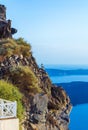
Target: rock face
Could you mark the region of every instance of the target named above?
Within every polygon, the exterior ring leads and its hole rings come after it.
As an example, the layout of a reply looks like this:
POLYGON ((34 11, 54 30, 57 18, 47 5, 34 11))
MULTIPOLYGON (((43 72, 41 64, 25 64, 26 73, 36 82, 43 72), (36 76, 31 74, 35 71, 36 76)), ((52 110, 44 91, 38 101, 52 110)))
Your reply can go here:
POLYGON ((30 120, 31 130, 68 130, 68 125, 70 121, 69 117, 69 113, 71 108, 70 100, 69 99, 66 95, 65 91, 61 88, 58 89, 57 87, 53 87, 53 91, 56 90, 54 91, 58 90, 57 91, 56 93, 58 93, 58 91, 63 95, 63 101, 61 98, 59 102, 58 97, 60 97, 60 95, 56 94, 55 96, 55 97, 48 98, 46 94, 42 95, 37 94, 36 96, 35 94, 33 101, 33 105, 31 106, 30 117, 31 115, 30 120), (62 106, 60 103, 61 100, 63 102, 64 99, 64 106, 62 102, 62 106), (50 103, 52 99, 52 106, 50 106, 49 101, 50 103), (53 100, 57 100, 56 102, 53 102, 53 100), (57 109, 56 107, 57 104, 57 109), (59 107, 58 105, 59 103, 59 107), (55 105, 55 109, 54 107, 55 105), (63 92, 60 92, 61 91, 63 92), (56 98, 57 96, 57 99, 56 98))
POLYGON ((33 102, 31 106, 30 117, 30 121, 33 123, 38 123, 36 124, 41 123, 45 123, 46 121, 46 116, 48 112, 48 108, 47 107, 48 103, 48 99, 47 95, 43 94, 36 94, 34 97, 33 102))
POLYGON ((18 31, 14 28, 11 28, 11 20, 6 20, 6 7, 5 6, 0 4, 0 39, 6 38, 10 38, 13 36, 11 35, 17 32, 18 31))
POLYGON ((47 73, 43 68, 39 68, 36 62, 34 57, 31 54, 29 57, 25 57, 21 54, 19 55, 12 55, 8 57, 6 57, 0 61, 0 79, 9 79, 12 83, 10 75, 9 74, 12 67, 23 66, 28 66, 33 72, 37 78, 39 85, 39 86, 42 90, 42 92, 41 93, 33 94, 29 93, 25 95, 25 90, 22 91, 24 95, 25 99, 24 101, 26 112, 25 118, 23 122, 22 121, 23 130, 68 130, 68 125, 70 121, 69 116, 69 114, 71 110, 71 105, 70 100, 63 88, 52 85, 52 83, 47 73))

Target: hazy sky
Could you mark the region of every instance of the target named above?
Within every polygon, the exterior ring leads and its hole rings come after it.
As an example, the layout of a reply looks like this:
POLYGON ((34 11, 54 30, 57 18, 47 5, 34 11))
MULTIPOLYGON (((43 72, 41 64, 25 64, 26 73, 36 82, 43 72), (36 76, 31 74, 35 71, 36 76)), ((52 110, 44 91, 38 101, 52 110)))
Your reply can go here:
POLYGON ((11 19, 12 21, 12 25, 18 29, 18 33, 13 37, 19 38, 17 37, 22 37, 26 40, 31 43, 32 47, 33 55, 35 56, 38 63, 39 64, 43 63, 44 65, 47 64, 88 64, 88 1, 86 0, 0 0, 0 3, 5 5, 7 8, 7 19, 11 19))

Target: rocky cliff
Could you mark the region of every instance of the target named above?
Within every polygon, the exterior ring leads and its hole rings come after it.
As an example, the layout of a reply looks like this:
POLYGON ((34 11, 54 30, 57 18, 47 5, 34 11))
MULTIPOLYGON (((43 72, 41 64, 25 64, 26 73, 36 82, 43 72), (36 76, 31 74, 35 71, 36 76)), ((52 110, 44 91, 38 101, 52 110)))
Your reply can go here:
POLYGON ((52 84, 52 83, 47 73, 44 69, 45 68, 39 68, 34 57, 33 56, 31 50, 31 46, 22 39, 21 38, 16 40, 12 39, 1 40, 0 43, 0 78, 13 84, 17 87, 19 88, 19 90, 23 95, 23 100, 22 98, 23 105, 25 109, 24 118, 25 119, 21 120, 21 125, 23 130, 68 130, 69 118, 69 114, 71 109, 71 105, 70 100, 64 89, 62 87, 58 87, 52 84))

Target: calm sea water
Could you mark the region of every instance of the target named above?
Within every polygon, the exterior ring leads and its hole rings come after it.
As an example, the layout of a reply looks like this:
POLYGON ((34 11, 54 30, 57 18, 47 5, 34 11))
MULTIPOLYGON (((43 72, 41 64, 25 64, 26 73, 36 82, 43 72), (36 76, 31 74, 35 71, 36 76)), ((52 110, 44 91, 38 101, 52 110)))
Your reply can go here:
POLYGON ((68 76, 59 76, 61 77, 58 76, 50 77, 53 83, 64 83, 76 81, 81 81, 88 82, 88 75, 77 75, 79 76, 75 75, 74 76, 72 75, 68 76))
MULTIPOLYGON (((70 124, 69 126, 70 130, 88 130, 88 104, 82 104, 80 105, 74 106, 70 114, 70 124)), ((50 77, 53 83, 66 83, 76 81, 81 81, 88 82, 88 75, 77 75, 79 76, 75 75, 74 76, 72 75, 70 76, 63 76, 57 77, 59 76, 51 77, 50 77)), ((81 69, 85 68, 88 69, 88 66, 73 66, 75 65, 71 66, 63 66, 60 68, 60 66, 59 66, 50 65, 46 67, 51 68, 52 68, 56 69, 54 68, 62 69, 76 69, 83 68, 81 69)), ((80 88, 79 89, 80 91, 80 88)))
POLYGON ((88 130, 88 104, 84 104, 80 105, 73 107, 72 112, 70 114, 70 125, 69 126, 70 130, 88 130))

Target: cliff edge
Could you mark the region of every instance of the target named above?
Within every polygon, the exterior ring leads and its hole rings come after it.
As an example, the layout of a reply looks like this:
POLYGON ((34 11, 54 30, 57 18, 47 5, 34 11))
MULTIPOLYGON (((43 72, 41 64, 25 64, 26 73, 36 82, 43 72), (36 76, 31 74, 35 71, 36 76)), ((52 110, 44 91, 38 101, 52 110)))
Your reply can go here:
POLYGON ((64 89, 62 87, 58 87, 52 84, 52 83, 47 73, 44 69, 45 68, 39 68, 34 57, 33 57, 30 44, 29 44, 21 38, 17 39, 2 39, 0 42, 0 80, 3 80, 10 83, 11 84, 15 85, 23 96, 22 97, 22 104, 24 108, 23 116, 23 117, 20 122, 21 126, 21 129, 26 130, 68 130, 68 125, 70 121, 69 116, 70 110, 71 112, 71 105, 70 100, 64 89))

